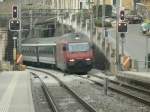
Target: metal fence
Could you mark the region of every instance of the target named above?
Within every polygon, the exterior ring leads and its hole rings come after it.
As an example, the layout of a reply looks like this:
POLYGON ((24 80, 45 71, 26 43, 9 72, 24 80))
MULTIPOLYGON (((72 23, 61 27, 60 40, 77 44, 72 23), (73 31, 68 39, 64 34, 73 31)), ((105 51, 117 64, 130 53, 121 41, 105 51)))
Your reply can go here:
POLYGON ((150 72, 150 68, 148 67, 148 63, 150 63, 150 61, 147 62, 147 64, 145 60, 133 60, 132 65, 132 66, 136 71, 141 72, 150 72))
POLYGON ((145 18, 150 18, 150 5, 146 5, 141 3, 137 3, 136 6, 137 14, 140 15, 145 18))

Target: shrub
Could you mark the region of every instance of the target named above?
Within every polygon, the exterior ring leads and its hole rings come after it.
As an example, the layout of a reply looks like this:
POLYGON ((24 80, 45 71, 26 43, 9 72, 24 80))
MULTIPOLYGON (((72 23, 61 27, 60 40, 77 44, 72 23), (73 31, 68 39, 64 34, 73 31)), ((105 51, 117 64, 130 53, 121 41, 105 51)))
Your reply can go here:
MULTIPOLYGON (((96 20, 95 22, 95 26, 100 27, 102 27, 102 22, 100 20, 96 20)), ((105 20, 105 25, 103 26, 108 27, 112 27, 112 26, 111 22, 106 22, 105 20)))

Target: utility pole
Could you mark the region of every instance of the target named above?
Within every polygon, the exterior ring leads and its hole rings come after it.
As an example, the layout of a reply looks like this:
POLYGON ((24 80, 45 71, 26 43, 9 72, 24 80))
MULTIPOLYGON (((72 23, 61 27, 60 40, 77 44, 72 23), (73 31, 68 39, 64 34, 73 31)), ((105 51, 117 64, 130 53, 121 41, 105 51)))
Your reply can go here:
POLYGON ((97 0, 96 7, 96 19, 98 19, 98 14, 99 4, 99 0, 97 0))
POLYGON ((29 10, 30 18, 30 38, 32 38, 32 34, 33 26, 33 20, 32 13, 32 9, 29 10))
POLYGON ((90 25, 91 23, 90 30, 90 40, 93 41, 93 36, 92 38, 93 34, 93 12, 91 8, 91 12, 90 16, 91 14, 90 19, 90 25))
POLYGON ((13 52, 13 70, 17 69, 16 68, 16 52, 17 54, 16 43, 17 37, 14 36, 13 39, 14 43, 13 52))
POLYGON ((118 28, 119 20, 120 6, 120 0, 117 0, 119 1, 115 3, 117 3, 116 6, 116 18, 117 16, 116 23, 116 63, 117 73, 120 69, 120 65, 119 52, 119 37, 118 28))
POLYGON ((45 5, 46 1, 44 0, 42 0, 42 2, 43 8, 45 5))
POLYGON ((89 3, 88 4, 89 6, 88 7, 90 12, 91 7, 90 9, 90 0, 88 0, 89 3))
MULTIPOLYGON (((22 42, 21 34, 22 28, 21 27, 21 23, 20 24, 20 30, 18 32, 18 51, 21 52, 21 40, 22 42)), ((19 11, 18 16, 21 22, 21 8, 22 3, 21 0, 19 0, 19 5, 18 3, 19 8, 18 13, 19 11)))
MULTIPOLYGON (((148 60, 149 56, 148 58, 149 52, 149 48, 148 50, 149 44, 148 46, 149 42, 149 36, 146 36, 146 63, 145 61, 146 65, 146 72, 150 71, 148 70, 149 58, 148 60)), ((147 13, 146 18, 149 18, 149 15, 147 13)))
POLYGON ((64 14, 61 18, 61 32, 63 36, 64 33, 64 14))
POLYGON ((122 43, 121 46, 122 44, 122 50, 121 53, 123 57, 124 55, 124 49, 125 37, 125 33, 122 33, 120 34, 122 43))
MULTIPOLYGON (((105 21, 105 0, 103 0, 102 11, 102 27, 104 33, 105 21)), ((104 35, 103 34, 103 36, 104 36, 104 35)))
POLYGON ((80 32, 82 29, 82 21, 83 17, 82 19, 83 15, 83 2, 80 2, 80 32))
POLYGON ((88 3, 89 1, 89 8, 90 18, 89 23, 90 21, 90 40, 93 41, 92 34, 93 36, 93 9, 91 7, 91 3, 93 3, 89 0, 88 3))
POLYGON ((105 0, 103 0, 102 9, 102 39, 106 38, 105 37, 105 0))
POLYGON ((149 51, 148 46, 148 42, 149 40, 147 36, 145 37, 146 39, 145 38, 146 42, 146 55, 145 53, 146 57, 146 61, 145 63, 146 65, 146 72, 148 72, 148 64, 149 62, 148 57, 149 51))

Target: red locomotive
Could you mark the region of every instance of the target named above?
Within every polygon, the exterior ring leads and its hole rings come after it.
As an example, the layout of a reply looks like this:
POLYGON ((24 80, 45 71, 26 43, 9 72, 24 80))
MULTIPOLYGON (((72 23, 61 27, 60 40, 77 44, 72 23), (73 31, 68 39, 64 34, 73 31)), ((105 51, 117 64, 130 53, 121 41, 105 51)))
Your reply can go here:
POLYGON ((59 39, 60 40, 56 42, 56 66, 61 69, 65 71, 74 72, 86 72, 90 70, 91 70, 93 62, 93 55, 92 46, 90 42, 89 41, 88 37, 83 34, 79 33, 73 33, 65 35, 59 39))
POLYGON ((43 63, 55 65, 58 68, 64 71, 75 73, 85 73, 92 69, 93 63, 93 55, 92 44, 89 40, 87 36, 81 33, 68 33, 70 34, 66 34, 60 37, 46 38, 36 38, 25 41, 22 45, 22 50, 24 57, 24 61, 32 62, 37 63, 43 63))

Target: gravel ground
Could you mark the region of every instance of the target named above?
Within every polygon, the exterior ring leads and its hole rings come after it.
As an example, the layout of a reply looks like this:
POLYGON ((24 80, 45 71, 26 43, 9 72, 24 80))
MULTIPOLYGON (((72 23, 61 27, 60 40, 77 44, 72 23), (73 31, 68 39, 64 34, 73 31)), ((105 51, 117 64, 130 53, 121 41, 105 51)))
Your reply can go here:
POLYGON ((90 112, 88 111, 79 103, 78 102, 78 101, 74 99, 75 98, 71 96, 70 93, 67 92, 64 88, 57 86, 53 87, 55 86, 49 86, 49 90, 50 90, 52 95, 55 100, 55 102, 57 105, 60 111, 61 112, 90 112))
MULTIPOLYGON (((135 100, 123 95, 116 93, 117 92, 108 91, 108 96, 104 95, 104 90, 103 88, 92 83, 90 83, 80 78, 73 75, 69 75, 65 76, 64 75, 63 73, 59 73, 53 70, 51 71, 47 70, 45 71, 55 73, 56 76, 58 76, 72 88, 86 101, 94 107, 95 107, 98 112, 149 112, 150 108, 150 106, 145 105, 135 100)), ((63 105, 61 109, 66 112, 71 112, 71 107, 74 102, 72 98, 71 100, 71 97, 67 95, 66 94, 64 91, 62 92, 60 88, 49 83, 50 87, 53 92, 53 94, 56 98, 60 106, 63 105), (60 95, 60 94, 62 95, 63 94, 63 97, 56 97, 60 95)), ((80 109, 75 112, 82 112, 80 109)), ((48 79, 49 81, 52 79, 48 79)), ((73 107, 76 108, 78 107, 73 107)), ((74 112, 73 110, 72 112, 74 112)))
MULTIPOLYGON (((108 96, 104 95, 104 89, 95 85, 96 84, 90 84, 86 82, 85 82, 79 78, 74 76, 75 75, 65 76, 65 78, 62 74, 61 79, 64 81, 78 93, 87 101, 97 109, 97 111, 102 112, 149 112, 150 108, 150 107, 143 104, 135 100, 125 96, 118 94, 114 92, 109 91, 108 94, 108 96)), ((55 73, 55 71, 52 72, 55 73)))
MULTIPOLYGON (((75 98, 71 96, 71 94, 62 87, 60 87, 57 81, 51 77, 47 75, 46 75, 43 73, 38 72, 34 72, 34 73, 38 73, 38 74, 45 83, 47 84, 49 91, 53 97, 55 101, 55 102, 58 107, 60 111, 61 112, 90 112, 84 108, 75 98), (45 77, 46 76, 48 77, 45 77)), ((35 81, 36 83, 33 88, 35 89, 38 88, 37 90, 37 94, 33 95, 36 96, 38 97, 39 94, 39 97, 42 92, 39 88, 40 85, 38 79, 34 79, 34 83, 35 81)), ((42 109, 43 107, 44 106, 41 106, 37 108, 40 108, 37 112, 50 112, 48 111, 44 111, 46 110, 41 111, 41 107, 42 109)), ((38 102, 39 98, 37 100, 35 96, 35 102, 37 102, 38 102)), ((45 109, 47 108, 49 107, 45 107, 45 109)), ((68 78, 67 80, 69 81, 68 78)), ((38 103, 34 103, 36 104, 38 103)), ((40 99, 41 101, 41 98, 40 99)))
POLYGON ((94 84, 92 85, 86 82, 80 82, 79 80, 75 80, 77 81, 72 82, 72 86, 70 83, 69 85, 77 92, 88 102, 95 107, 98 111, 103 112, 149 112, 150 108, 149 106, 146 106, 143 104, 134 100, 122 95, 117 94, 113 92, 108 91, 108 96, 104 95, 104 91, 103 88, 99 87, 94 84))

